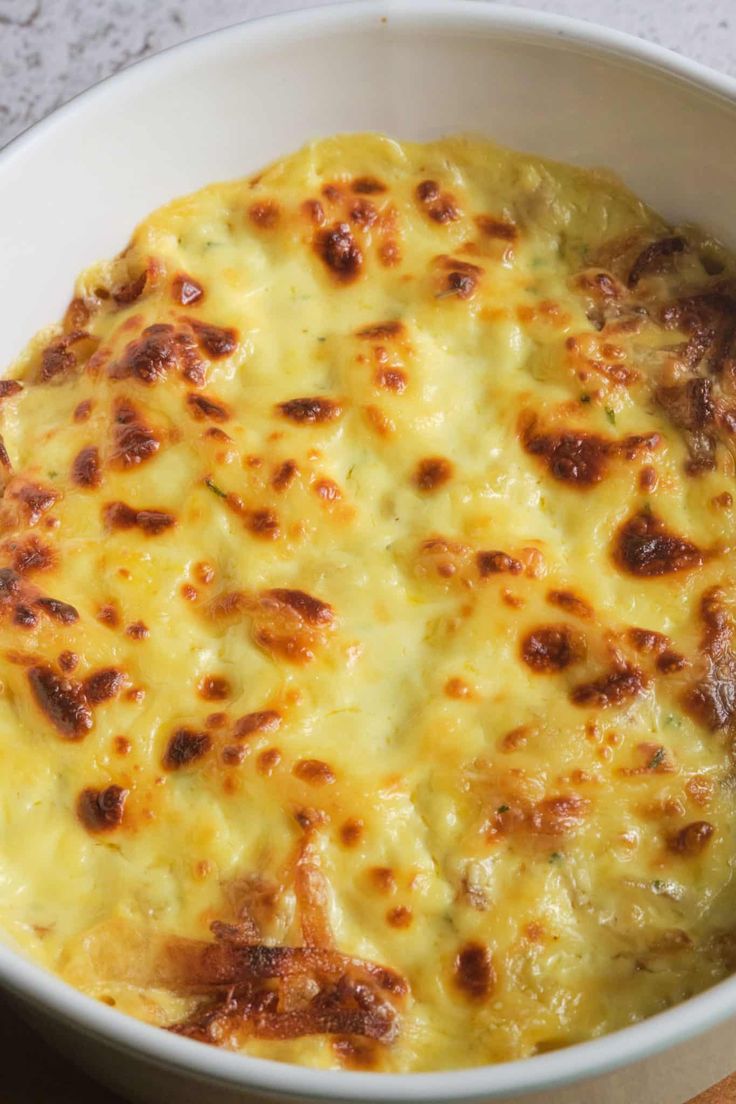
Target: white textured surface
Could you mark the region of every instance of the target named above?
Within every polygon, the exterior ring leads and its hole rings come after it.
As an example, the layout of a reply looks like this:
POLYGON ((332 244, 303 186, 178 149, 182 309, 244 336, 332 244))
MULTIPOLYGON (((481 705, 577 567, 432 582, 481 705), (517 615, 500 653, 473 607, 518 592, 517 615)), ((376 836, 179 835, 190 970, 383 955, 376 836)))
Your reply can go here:
MULTIPOLYGON (((272 11, 311 6, 304 0, 0 0, 0 145, 86 87, 142 57, 203 32, 272 11)), ((516 0, 516 6, 575 15, 621 29, 667 46, 721 70, 736 74, 736 0, 613 0, 516 0)))

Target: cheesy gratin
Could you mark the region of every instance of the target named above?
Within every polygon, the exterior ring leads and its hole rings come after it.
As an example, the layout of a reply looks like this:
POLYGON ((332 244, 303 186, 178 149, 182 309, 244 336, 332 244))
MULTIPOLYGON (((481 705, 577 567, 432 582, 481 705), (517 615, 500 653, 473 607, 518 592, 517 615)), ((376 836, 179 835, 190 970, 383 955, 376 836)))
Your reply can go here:
POLYGON ((86 993, 163 1028, 254 1055, 322 1067, 415 1071, 503 1061, 566 1046, 633 1023, 714 984, 735 967, 736 549, 732 540, 736 458, 736 264, 702 231, 670 227, 608 174, 554 164, 465 137, 416 146, 366 134, 320 141, 248 179, 209 187, 151 215, 119 257, 83 273, 62 323, 38 335, 0 385, 3 489, 0 505, 0 920, 11 942, 86 993))

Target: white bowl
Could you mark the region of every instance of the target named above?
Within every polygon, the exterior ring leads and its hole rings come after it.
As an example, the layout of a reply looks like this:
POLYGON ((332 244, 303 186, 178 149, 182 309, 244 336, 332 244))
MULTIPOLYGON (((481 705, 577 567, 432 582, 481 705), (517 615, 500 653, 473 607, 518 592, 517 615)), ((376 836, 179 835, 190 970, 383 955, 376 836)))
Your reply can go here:
MULTIPOLYGON (((212 34, 143 62, 80 97, 10 145, 0 157, 0 304, 0 363, 9 363, 37 328, 61 315, 79 269, 122 248, 135 222, 161 203, 213 180, 243 175, 316 136, 351 130, 381 130, 402 138, 429 138, 457 131, 482 131, 505 144, 582 164, 612 166, 635 191, 672 219, 700 221, 736 246, 736 82, 644 42, 584 23, 468 0, 368 0, 261 20, 212 34)), ((28 1018, 78 1062, 132 1100, 193 1104, 264 1100, 498 1101, 516 1099, 543 1104, 679 1103, 732 1070, 736 977, 673 1009, 607 1037, 528 1060, 456 1072, 402 1075, 316 1071, 225 1053, 137 1022, 76 992, 8 948, 0 947, 0 982, 28 1018)))

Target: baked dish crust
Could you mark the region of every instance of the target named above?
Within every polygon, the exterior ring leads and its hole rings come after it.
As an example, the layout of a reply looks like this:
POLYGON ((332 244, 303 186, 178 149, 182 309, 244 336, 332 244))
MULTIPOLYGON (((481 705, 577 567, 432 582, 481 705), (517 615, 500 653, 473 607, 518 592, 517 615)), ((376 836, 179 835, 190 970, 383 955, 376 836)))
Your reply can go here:
POLYGON ((82 274, 63 322, 37 336, 0 385, 0 666, 0 921, 12 942, 86 993, 161 1027, 254 1055, 320 1067, 404 1071, 452 1068, 520 1058, 595 1037, 661 1011, 720 980, 736 966, 733 733, 736 714, 734 487, 736 415, 736 284, 733 258, 698 229, 670 227, 608 174, 562 166, 464 137, 417 145, 357 134, 317 142, 245 181, 215 185, 161 209, 140 225, 123 254, 82 274))

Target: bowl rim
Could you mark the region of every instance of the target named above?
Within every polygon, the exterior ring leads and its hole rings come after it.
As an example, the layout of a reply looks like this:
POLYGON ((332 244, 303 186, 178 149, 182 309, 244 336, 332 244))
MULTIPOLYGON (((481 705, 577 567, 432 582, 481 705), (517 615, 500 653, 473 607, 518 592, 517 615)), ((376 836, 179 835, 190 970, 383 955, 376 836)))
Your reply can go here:
MULTIPOLYGON (((736 975, 666 1011, 602 1037, 547 1054, 491 1065, 445 1071, 402 1074, 321 1070, 226 1051, 176 1035, 128 1016, 82 993, 0 941, 0 985, 29 1008, 40 1011, 121 1052, 140 1056, 156 1068, 174 1069, 199 1083, 277 1093, 283 1098, 371 1102, 379 1095, 384 1101, 425 1102, 492 1100, 562 1087, 640 1061, 703 1033, 736 1014, 736 975)), ((28 150, 43 143, 45 136, 93 103, 117 96, 156 70, 174 69, 196 55, 216 57, 219 43, 226 38, 242 39, 252 49, 277 46, 284 38, 373 29, 380 22, 450 31, 470 30, 576 49, 591 55, 615 59, 716 97, 736 110, 736 79, 660 46, 586 20, 477 0, 345 0, 243 21, 199 35, 147 57, 80 92, 61 107, 15 136, 0 151, 0 174, 28 150)))

